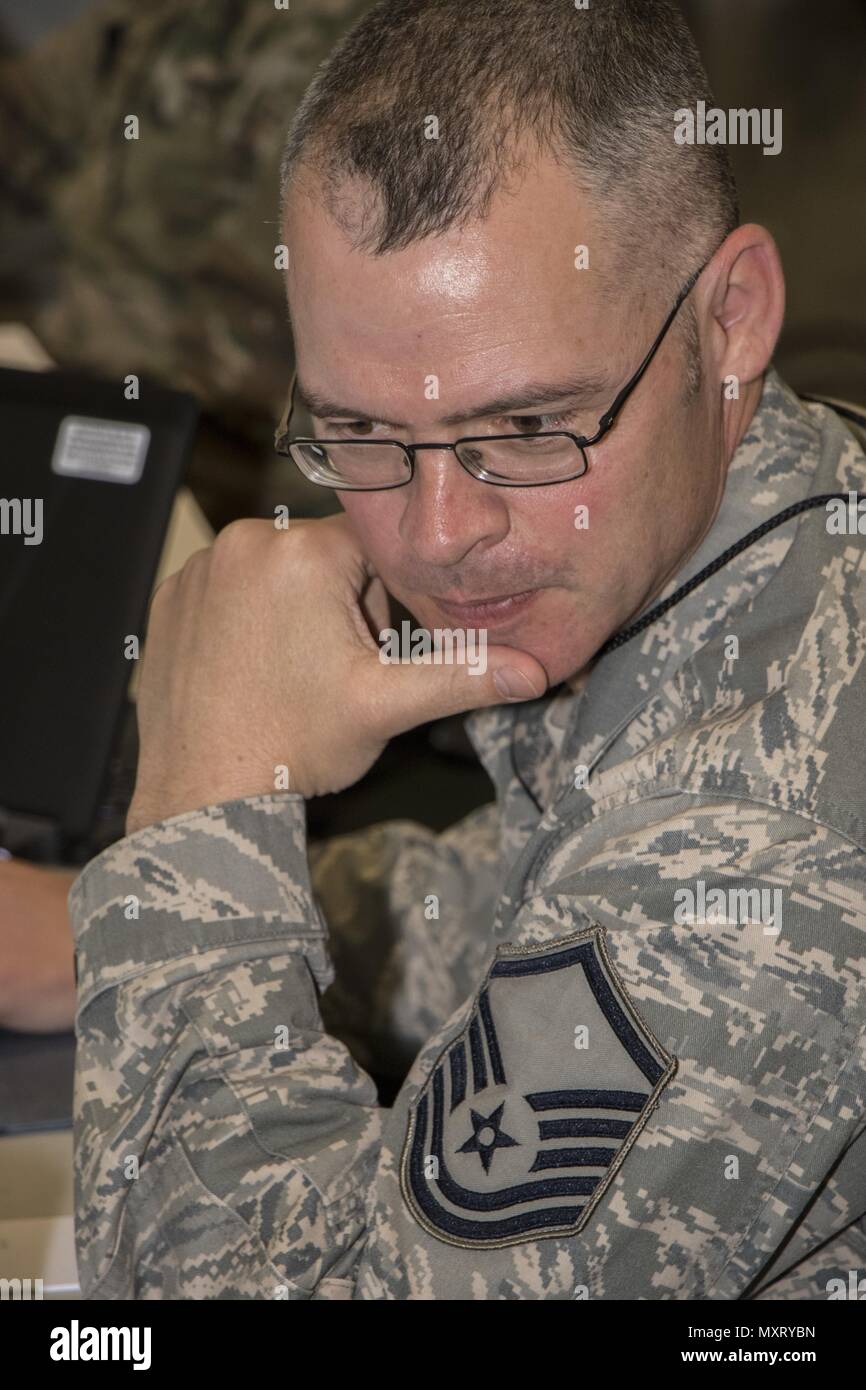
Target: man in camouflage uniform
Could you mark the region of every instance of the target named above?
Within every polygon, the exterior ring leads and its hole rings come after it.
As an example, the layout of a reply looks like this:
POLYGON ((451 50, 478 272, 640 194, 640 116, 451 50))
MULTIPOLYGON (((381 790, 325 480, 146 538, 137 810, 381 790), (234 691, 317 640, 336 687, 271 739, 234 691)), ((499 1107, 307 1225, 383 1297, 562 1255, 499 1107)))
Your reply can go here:
MULTIPOLYGON (((233 526, 156 597, 139 701, 143 757, 126 837, 86 867, 70 894, 78 961, 77 1171, 79 1266, 84 1295, 97 1298, 620 1299, 827 1298, 866 1266, 866 982, 862 718, 866 568, 855 508, 834 525, 825 505, 788 516, 659 614, 654 608, 754 528, 803 499, 864 489, 866 456, 833 410, 800 402, 768 364, 781 318, 781 277, 768 233, 735 228, 683 289, 695 293, 705 368, 702 392, 731 447, 700 439, 691 460, 683 425, 681 341, 664 340, 626 409, 667 436, 680 475, 640 476, 640 438, 596 465, 534 517, 540 534, 586 495, 595 532, 579 542, 600 593, 617 578, 604 549, 627 532, 623 587, 647 559, 640 527, 666 528, 679 562, 623 614, 614 587, 572 606, 573 630, 541 620, 567 579, 534 569, 531 617, 501 620, 487 674, 382 666, 360 613, 381 630, 387 617, 380 575, 401 599, 397 545, 417 522, 418 567, 431 574, 434 542, 448 594, 482 585, 497 536, 485 530, 472 565, 458 554, 462 528, 520 519, 521 497, 466 475, 440 443, 402 493, 343 494, 348 517, 298 525, 280 536, 264 521, 233 526), (303 798, 352 784, 395 731, 469 707, 471 737, 496 787, 496 802, 442 835, 394 823, 307 850, 303 798), (695 546, 675 504, 718 450, 722 494, 695 546), (393 1108, 380 1105, 370 1073, 403 1081, 393 1108), (715 396, 732 363, 742 364, 742 394, 715 396), (606 641, 642 613, 655 619, 617 647, 606 641), (605 518, 605 484, 615 492, 618 533, 605 518)), ((473 303, 472 362, 523 350, 522 320, 509 338, 495 312, 536 302, 575 223, 561 175, 541 159, 528 182, 476 226, 403 246, 386 265, 347 247, 316 191, 293 193, 288 205, 289 291, 304 386, 339 372, 378 409, 414 410, 413 437, 444 439, 442 401, 412 402, 420 363, 443 362, 443 399, 476 400, 460 383, 462 293, 473 303), (335 354, 354 323, 372 367, 335 354), (534 250, 528 231, 542 207, 546 239, 534 250), (497 283, 522 250, 514 292, 497 283)), ((609 300, 577 287, 595 366, 612 350, 609 300)), ((609 8, 647 40, 640 8, 625 0, 609 8)), ((642 337, 657 307, 649 294, 635 312, 642 337)), ((562 325, 529 341, 540 360, 562 325)), ((613 239, 591 238, 603 270, 613 239)), ((380 21, 411 7, 387 0, 380 21)))

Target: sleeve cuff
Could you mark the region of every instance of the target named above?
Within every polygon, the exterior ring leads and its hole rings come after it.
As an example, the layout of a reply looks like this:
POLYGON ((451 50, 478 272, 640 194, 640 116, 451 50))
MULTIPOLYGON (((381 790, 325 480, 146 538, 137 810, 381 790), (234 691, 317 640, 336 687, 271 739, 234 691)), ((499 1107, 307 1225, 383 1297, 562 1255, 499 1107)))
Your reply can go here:
POLYGON ((334 976, 326 951, 326 927, 314 900, 307 859, 304 798, 284 793, 244 798, 187 812, 139 830, 106 849, 85 867, 70 889, 69 906, 76 947, 80 1009, 99 992, 165 962, 237 944, 249 949, 256 942, 292 941, 303 947, 320 990, 327 988, 334 976))

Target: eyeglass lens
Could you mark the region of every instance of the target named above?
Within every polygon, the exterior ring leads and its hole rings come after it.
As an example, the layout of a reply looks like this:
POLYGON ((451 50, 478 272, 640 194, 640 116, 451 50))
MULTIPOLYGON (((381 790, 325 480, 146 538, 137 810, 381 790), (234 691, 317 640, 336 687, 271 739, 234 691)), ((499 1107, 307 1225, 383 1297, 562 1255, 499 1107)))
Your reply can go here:
MULTIPOLYGON (((458 444, 456 451, 464 467, 477 477, 527 484, 550 482, 581 474, 587 464, 582 451, 569 434, 548 433, 536 436, 476 439, 458 444)), ((304 473, 314 481, 334 485, 344 484, 350 488, 392 487, 406 481, 410 473, 409 461, 403 449, 396 444, 354 441, 325 443, 317 441, 291 445, 292 456, 304 473)))

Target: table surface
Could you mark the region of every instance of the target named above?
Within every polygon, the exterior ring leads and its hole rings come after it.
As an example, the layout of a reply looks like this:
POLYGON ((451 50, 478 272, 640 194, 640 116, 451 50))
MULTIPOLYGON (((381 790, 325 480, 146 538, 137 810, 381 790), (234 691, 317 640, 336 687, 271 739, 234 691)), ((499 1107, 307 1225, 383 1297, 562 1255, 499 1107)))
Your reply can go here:
POLYGON ((79 1295, 74 1243, 73 1132, 68 1129, 0 1137, 0 1279, 43 1279, 43 1297, 47 1299, 76 1299, 79 1295))

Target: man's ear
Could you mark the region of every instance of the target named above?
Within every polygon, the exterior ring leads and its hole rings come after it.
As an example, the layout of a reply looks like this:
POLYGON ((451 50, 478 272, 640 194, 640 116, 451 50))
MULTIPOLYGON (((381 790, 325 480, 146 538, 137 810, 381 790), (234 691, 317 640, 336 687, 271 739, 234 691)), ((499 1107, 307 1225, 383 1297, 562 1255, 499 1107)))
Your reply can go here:
POLYGON ((733 232, 720 250, 718 275, 711 302, 719 353, 719 376, 723 379, 735 375, 744 387, 760 379, 771 362, 782 327, 785 309, 785 280, 778 248, 770 231, 756 224, 745 224, 733 232))

